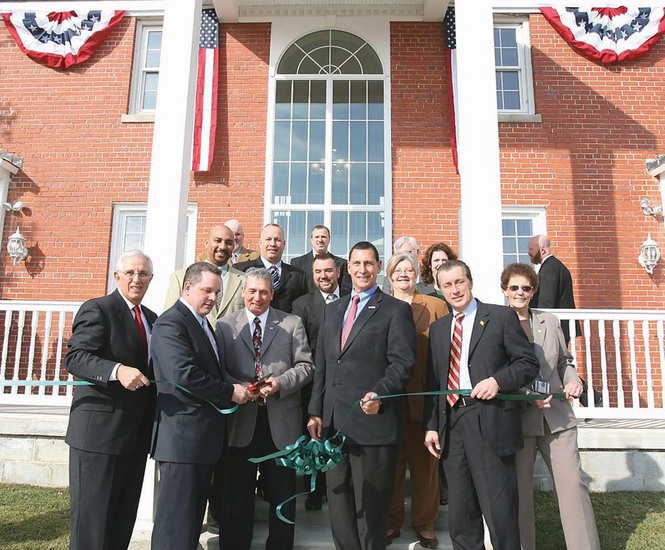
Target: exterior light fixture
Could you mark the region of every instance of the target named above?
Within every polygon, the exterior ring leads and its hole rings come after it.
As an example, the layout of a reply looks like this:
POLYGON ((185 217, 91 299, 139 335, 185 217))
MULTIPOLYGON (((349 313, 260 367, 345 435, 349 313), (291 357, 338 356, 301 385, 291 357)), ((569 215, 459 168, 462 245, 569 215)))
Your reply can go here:
POLYGON ((26 259, 28 255, 28 249, 25 243, 25 237, 21 234, 19 229, 17 228, 16 232, 8 238, 7 250, 15 266, 26 259))
POLYGON ((654 241, 649 232, 647 239, 642 243, 638 260, 639 263, 649 275, 653 274, 654 269, 658 262, 661 256, 661 252, 656 242, 654 241))
POLYGON ((655 217, 662 214, 663 210, 661 205, 651 207, 649 199, 643 197, 639 202, 641 208, 644 214, 648 216, 653 216, 655 217))

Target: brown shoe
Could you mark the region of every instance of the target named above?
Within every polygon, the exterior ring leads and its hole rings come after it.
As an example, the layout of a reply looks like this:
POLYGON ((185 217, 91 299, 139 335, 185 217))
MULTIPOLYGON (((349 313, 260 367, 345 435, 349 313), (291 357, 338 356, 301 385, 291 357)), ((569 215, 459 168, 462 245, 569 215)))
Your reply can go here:
POLYGON ((398 529, 398 531, 389 530, 386 536, 386 546, 387 546, 391 545, 394 539, 399 537, 401 533, 398 529))
POLYGON ((424 548, 431 549, 438 549, 438 540, 433 531, 429 530, 420 530, 422 531, 417 531, 417 533, 420 545, 424 548))

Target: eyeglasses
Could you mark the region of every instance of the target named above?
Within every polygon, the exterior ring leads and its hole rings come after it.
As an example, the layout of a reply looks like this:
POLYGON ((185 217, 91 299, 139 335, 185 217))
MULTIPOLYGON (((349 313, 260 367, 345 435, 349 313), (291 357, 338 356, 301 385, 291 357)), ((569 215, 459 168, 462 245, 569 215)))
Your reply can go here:
POLYGON ((140 279, 145 279, 152 276, 152 274, 144 271, 139 271, 129 270, 127 271, 121 271, 120 273, 125 276, 129 279, 133 279, 136 275, 140 279))
POLYGON ((407 275, 411 275, 415 274, 415 270, 413 269, 397 269, 393 271, 393 274, 401 275, 405 274, 407 275))
POLYGON ((512 285, 507 288, 512 292, 516 292, 520 290, 521 289, 524 293, 528 293, 532 291, 533 291, 533 287, 529 285, 522 285, 520 286, 516 285, 512 285))

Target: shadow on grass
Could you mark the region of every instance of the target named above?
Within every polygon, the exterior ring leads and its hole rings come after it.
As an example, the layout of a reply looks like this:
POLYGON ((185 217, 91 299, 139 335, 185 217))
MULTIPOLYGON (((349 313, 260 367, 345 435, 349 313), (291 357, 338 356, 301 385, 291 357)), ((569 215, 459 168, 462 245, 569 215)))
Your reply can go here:
MULTIPOLYGON (((591 496, 602 550, 665 550, 665 541, 663 535, 665 531, 665 494, 657 492, 614 492, 610 493, 592 493, 591 496)), ((536 547, 540 550, 560 550, 565 547, 564 536, 559 517, 559 511, 554 492, 537 492, 536 497, 536 547)))
POLYGON ((44 550, 55 550, 66 549, 68 545, 69 527, 69 501, 67 489, 49 489, 33 487, 22 485, 1 485, 0 497, 0 548, 6 549, 29 550, 35 549, 44 550))

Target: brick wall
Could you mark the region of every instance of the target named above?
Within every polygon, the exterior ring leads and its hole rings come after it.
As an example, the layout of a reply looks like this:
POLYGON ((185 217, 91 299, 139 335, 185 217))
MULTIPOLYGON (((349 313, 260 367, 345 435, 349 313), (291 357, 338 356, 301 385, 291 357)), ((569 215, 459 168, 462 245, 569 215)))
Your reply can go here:
MULTIPOLYGON (((547 206, 547 226, 556 253, 572 269, 576 282, 576 298, 580 307, 662 308, 663 267, 651 279, 636 262, 639 246, 649 232, 665 248, 663 225, 641 213, 638 202, 642 196, 660 204, 658 183, 645 173, 644 160, 665 151, 662 82, 665 71, 665 41, 639 61, 616 67, 601 67, 574 53, 540 16, 531 16, 531 36, 537 112, 543 116, 542 124, 500 124, 504 204, 547 206)), ((153 124, 122 124, 121 115, 127 112, 135 20, 126 17, 91 60, 67 71, 56 71, 32 62, 16 47, 5 28, 0 26, 0 110, 14 109, 14 117, 0 117, 0 147, 24 158, 24 170, 13 178, 8 200, 26 202, 26 216, 7 215, 2 243, 19 225, 36 252, 25 268, 12 266, 4 252, 0 256, 0 299, 83 299, 105 292, 113 202, 146 202, 153 124)), ((395 22, 391 26, 391 81, 393 192, 393 235, 413 234, 424 246, 441 239, 458 247, 459 180, 451 162, 442 23, 395 22)), ((192 175, 189 199, 199 205, 197 247, 211 224, 234 216, 244 220, 248 245, 255 245, 263 218, 268 95, 270 24, 221 25, 221 60, 217 144, 212 172, 192 175)))

